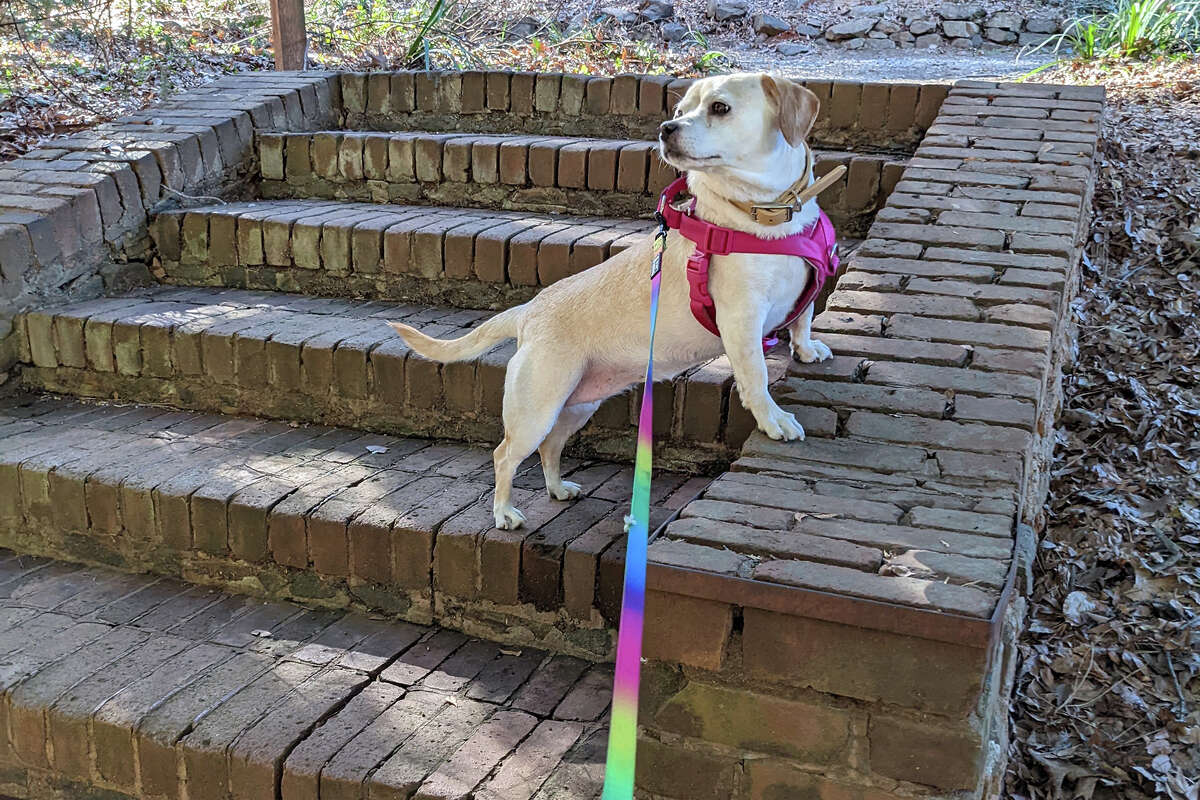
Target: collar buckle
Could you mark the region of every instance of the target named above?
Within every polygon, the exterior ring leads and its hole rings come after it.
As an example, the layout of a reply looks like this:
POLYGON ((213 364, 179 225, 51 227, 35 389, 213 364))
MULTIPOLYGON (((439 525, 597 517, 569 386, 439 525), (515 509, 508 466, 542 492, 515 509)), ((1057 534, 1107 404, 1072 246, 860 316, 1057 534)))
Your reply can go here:
POLYGON ((770 226, 788 223, 792 220, 795 208, 790 204, 786 203, 763 203, 750 205, 750 217, 756 223, 770 226))

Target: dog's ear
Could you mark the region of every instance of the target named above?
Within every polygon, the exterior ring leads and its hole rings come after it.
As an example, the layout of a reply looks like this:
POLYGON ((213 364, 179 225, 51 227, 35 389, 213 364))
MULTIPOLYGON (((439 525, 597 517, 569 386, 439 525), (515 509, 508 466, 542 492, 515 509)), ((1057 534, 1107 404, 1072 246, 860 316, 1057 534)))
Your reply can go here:
POLYGON ((762 78, 762 86, 765 96, 776 106, 778 126, 788 144, 794 147, 803 141, 813 126, 819 110, 819 101, 816 95, 801 84, 785 78, 778 78, 764 74, 762 78))

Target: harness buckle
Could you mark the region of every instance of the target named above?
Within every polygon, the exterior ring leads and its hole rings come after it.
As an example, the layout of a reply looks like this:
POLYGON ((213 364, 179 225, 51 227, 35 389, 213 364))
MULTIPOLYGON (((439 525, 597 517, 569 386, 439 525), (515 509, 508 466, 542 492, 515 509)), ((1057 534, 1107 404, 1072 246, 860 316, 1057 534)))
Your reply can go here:
POLYGON ((713 255, 728 255, 732 252, 733 232, 725 228, 706 224, 705 239, 702 249, 713 255))
POLYGON ((750 216, 754 222, 764 225, 776 225, 790 222, 793 218, 794 208, 791 204, 783 203, 764 203, 752 205, 750 211, 750 216))

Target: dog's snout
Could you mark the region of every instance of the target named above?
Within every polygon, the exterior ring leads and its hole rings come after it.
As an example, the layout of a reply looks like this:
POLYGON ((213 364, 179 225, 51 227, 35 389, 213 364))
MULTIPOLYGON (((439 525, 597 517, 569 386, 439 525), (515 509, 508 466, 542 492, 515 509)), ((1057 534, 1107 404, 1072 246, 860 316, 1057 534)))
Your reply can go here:
POLYGON ((678 122, 672 120, 664 122, 660 126, 659 133, 659 137, 661 140, 665 140, 675 133, 680 127, 678 122))

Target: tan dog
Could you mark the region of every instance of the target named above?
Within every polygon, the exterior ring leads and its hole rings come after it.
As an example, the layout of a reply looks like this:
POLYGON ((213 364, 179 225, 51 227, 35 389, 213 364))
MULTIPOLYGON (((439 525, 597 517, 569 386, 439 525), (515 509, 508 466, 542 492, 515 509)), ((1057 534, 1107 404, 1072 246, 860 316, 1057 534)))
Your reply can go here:
MULTIPOLYGON (((494 452, 495 478, 494 514, 497 528, 520 528, 525 516, 510 503, 514 471, 535 449, 539 452, 548 492, 556 500, 577 498, 581 486, 561 479, 560 456, 566 441, 588 421, 602 401, 642 380, 648 355, 649 279, 653 238, 646 240, 592 268, 554 283, 526 304, 501 312, 458 340, 436 340, 407 325, 391 323, 415 352, 440 363, 472 359, 508 338, 517 337, 518 348, 507 367, 503 407, 504 439, 494 452)), ((660 154, 670 165, 687 172, 698 216, 709 222, 770 239, 805 230, 819 215, 815 200, 807 202, 789 223, 768 227, 757 224, 732 202, 770 202, 806 174, 807 145, 804 140, 819 110, 816 96, 797 83, 760 73, 702 79, 691 86, 671 119, 660 128, 660 154)), ((691 316, 685 266, 694 245, 672 230, 665 253, 654 357, 654 375, 663 381, 725 352, 731 361, 741 402, 752 414, 759 428, 772 439, 793 440, 805 436, 801 425, 770 398, 762 338, 784 322, 808 280, 809 266, 794 256, 733 254, 713 259, 708 287, 718 309, 721 337, 711 334, 691 316)), ((810 336, 811 308, 789 327, 794 357, 805 362, 827 359, 831 350, 810 336)))

